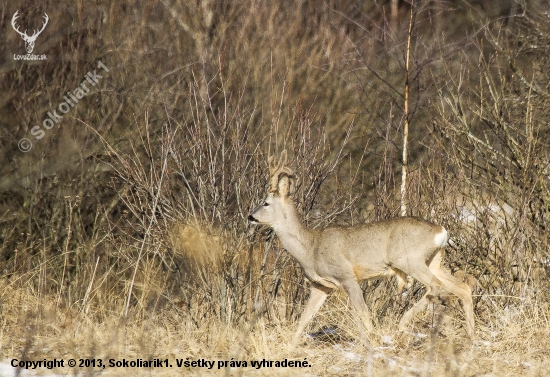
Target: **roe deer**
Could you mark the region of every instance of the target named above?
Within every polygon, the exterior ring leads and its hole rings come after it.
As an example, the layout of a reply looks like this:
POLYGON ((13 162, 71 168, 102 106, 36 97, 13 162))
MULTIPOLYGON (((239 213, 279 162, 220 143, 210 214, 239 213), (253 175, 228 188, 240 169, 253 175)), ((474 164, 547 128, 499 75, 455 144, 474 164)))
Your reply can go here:
POLYGON ((470 287, 453 276, 442 267, 443 249, 448 240, 447 231, 442 227, 422 219, 411 217, 402 217, 367 224, 343 227, 332 227, 321 230, 308 229, 302 224, 290 195, 294 189, 295 178, 291 169, 286 166, 286 151, 282 151, 280 161, 275 165, 273 156, 269 157, 270 178, 268 195, 263 204, 252 211, 248 218, 252 223, 269 225, 280 239, 285 249, 296 258, 311 284, 310 295, 293 340, 293 346, 298 343, 301 335, 307 324, 323 304, 327 296, 333 289, 342 288, 348 295, 367 331, 372 331, 373 327, 359 282, 369 278, 397 276, 400 288, 404 286, 408 274, 426 286, 426 294, 404 314, 399 324, 401 331, 413 317, 427 306, 429 302, 443 290, 449 291, 461 299, 465 313, 466 331, 471 339, 475 339, 473 305, 470 287))

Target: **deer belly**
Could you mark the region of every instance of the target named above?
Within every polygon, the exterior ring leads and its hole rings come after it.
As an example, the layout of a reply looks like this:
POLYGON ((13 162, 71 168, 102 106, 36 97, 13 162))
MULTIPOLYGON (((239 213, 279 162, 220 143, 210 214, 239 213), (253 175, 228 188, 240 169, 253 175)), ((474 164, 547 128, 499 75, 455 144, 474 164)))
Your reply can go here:
POLYGON ((390 277, 396 274, 392 267, 386 265, 376 266, 364 266, 358 265, 353 267, 353 271, 357 281, 361 281, 378 277, 390 277))
POLYGON ((340 287, 340 285, 336 280, 330 279, 325 278, 321 276, 314 271, 308 271, 304 269, 304 273, 307 279, 314 283, 321 285, 325 287, 335 289, 340 287))

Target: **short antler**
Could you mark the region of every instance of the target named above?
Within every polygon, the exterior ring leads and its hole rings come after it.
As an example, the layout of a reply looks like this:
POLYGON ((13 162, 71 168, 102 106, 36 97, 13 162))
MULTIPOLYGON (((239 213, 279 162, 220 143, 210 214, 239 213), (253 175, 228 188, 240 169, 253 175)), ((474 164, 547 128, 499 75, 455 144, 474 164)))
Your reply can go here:
POLYGON ((282 176, 286 176, 289 180, 289 192, 292 192, 294 187, 294 172, 289 167, 285 166, 287 161, 287 151, 284 149, 277 164, 275 164, 275 156, 270 156, 268 160, 269 167, 270 173, 270 181, 269 192, 277 193, 279 189, 279 181, 282 176))

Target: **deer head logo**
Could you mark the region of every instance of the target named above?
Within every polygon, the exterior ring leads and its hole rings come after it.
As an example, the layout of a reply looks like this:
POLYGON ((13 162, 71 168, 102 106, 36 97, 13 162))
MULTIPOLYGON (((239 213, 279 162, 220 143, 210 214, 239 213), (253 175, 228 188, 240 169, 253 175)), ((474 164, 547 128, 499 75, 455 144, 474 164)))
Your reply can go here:
POLYGON ((25 47, 28 54, 32 53, 34 48, 35 42, 37 38, 42 32, 45 28, 48 22, 49 18, 46 12, 44 16, 45 21, 41 29, 38 31, 35 29, 33 34, 30 36, 26 34, 27 29, 23 32, 19 32, 19 26, 16 25, 16 20, 19 16, 18 17, 19 10, 13 15, 11 23, 13 28, 17 33, 21 35, 21 36, 25 42, 25 47))

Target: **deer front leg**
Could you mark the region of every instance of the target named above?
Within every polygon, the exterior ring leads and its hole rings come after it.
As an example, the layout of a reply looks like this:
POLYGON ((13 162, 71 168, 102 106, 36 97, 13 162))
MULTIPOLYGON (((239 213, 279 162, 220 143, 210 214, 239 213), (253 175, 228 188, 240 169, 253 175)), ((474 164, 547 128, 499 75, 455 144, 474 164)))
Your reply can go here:
POLYGON ((298 327, 291 344, 292 348, 296 346, 300 340, 300 336, 308 323, 317 312, 320 308, 326 299, 328 295, 333 289, 311 282, 311 289, 309 298, 305 308, 301 316, 298 327))
POLYGON ((342 283, 342 286, 344 290, 348 295, 361 321, 365 327, 368 332, 373 332, 373 326, 368 307, 367 307, 363 297, 363 293, 357 281, 353 278, 349 279, 342 283))

